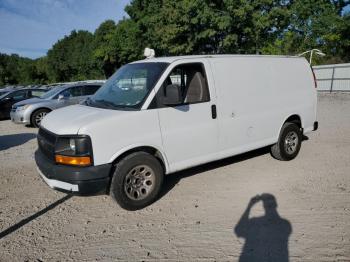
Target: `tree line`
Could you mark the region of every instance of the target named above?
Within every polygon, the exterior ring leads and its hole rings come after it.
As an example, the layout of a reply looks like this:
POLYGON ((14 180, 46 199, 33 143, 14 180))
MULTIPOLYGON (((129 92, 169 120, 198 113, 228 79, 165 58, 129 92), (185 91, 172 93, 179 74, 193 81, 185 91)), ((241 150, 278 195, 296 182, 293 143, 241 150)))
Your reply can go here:
POLYGON ((144 47, 154 48, 157 56, 196 54, 257 54, 295 55, 309 49, 317 48, 326 53, 326 57, 316 57, 315 64, 350 62, 350 12, 346 11, 350 9, 350 0, 176 0, 134 0, 124 9, 129 16, 117 22, 109 20, 102 23, 94 33, 86 31, 73 31, 67 36, 55 43, 48 51, 46 56, 34 60, 13 55, 0 54, 0 85, 11 84, 46 83, 92 79, 107 78, 118 68, 128 62, 142 58, 144 47))

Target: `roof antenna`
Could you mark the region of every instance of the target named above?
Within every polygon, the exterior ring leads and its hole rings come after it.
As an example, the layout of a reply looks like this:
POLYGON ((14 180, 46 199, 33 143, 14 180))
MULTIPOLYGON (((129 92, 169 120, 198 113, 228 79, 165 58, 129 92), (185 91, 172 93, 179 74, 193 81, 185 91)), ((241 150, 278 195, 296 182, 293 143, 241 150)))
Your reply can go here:
POLYGON ((153 49, 146 47, 144 51, 144 57, 145 55, 146 59, 149 59, 155 57, 155 53, 154 49, 153 49))

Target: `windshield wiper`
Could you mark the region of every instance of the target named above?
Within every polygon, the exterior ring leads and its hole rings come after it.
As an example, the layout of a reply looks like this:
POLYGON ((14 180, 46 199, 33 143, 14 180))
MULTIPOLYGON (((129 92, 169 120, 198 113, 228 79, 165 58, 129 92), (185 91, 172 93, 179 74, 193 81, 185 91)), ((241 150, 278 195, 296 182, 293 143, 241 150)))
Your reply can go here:
POLYGON ((95 100, 89 99, 89 104, 90 106, 94 106, 94 103, 96 106, 100 105, 100 106, 105 108, 120 109, 132 110, 136 110, 138 109, 131 106, 122 105, 118 105, 110 101, 104 100, 103 99, 99 100, 95 100))
POLYGON ((105 100, 93 100, 93 102, 97 102, 98 103, 106 106, 110 108, 115 108, 118 106, 116 105, 112 102, 105 100))

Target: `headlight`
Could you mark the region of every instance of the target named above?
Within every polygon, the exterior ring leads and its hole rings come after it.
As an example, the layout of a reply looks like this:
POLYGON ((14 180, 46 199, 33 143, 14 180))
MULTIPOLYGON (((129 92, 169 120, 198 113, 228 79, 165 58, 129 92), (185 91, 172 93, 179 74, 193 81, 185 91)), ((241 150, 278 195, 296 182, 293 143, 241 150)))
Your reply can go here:
POLYGON ((69 142, 70 150, 75 152, 76 148, 75 142, 76 140, 72 138, 68 140, 70 141, 69 142))
POLYGON ((30 106, 28 103, 27 105, 25 105, 17 107, 16 111, 20 111, 24 110, 30 106))
POLYGON ((55 147, 55 157, 56 163, 61 164, 72 165, 85 166, 92 165, 92 149, 90 137, 86 136, 76 136, 72 137, 58 137, 55 147))

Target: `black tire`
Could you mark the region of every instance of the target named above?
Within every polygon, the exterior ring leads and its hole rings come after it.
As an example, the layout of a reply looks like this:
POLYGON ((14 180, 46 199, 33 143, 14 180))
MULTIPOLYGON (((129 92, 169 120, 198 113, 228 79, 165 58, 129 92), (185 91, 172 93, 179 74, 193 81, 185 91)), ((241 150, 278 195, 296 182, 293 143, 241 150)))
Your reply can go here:
POLYGON ((123 208, 127 210, 136 210, 141 209, 149 205, 155 201, 160 191, 163 181, 164 175, 164 171, 161 164, 155 157, 148 153, 144 152, 135 152, 125 157, 115 165, 110 190, 110 194, 115 201, 123 208), (146 168, 145 174, 141 172, 142 167, 146 168), (142 176, 141 181, 137 181, 137 176, 142 176), (152 177, 152 181, 148 180, 148 176, 152 177), (151 190, 146 190, 149 186, 151 190), (147 173, 151 173, 151 175, 147 175, 147 173), (146 184, 151 182, 151 185, 146 184), (132 173, 135 172, 134 176, 132 173))
POLYGON ((45 115, 51 111, 47 109, 40 109, 35 111, 34 111, 31 116, 31 125, 34 127, 38 128, 40 125, 40 123, 42 119, 39 122, 38 120, 39 116, 43 115, 43 114, 45 115))
POLYGON ((288 122, 283 125, 283 126, 280 133, 278 141, 276 144, 272 145, 271 149, 271 153, 274 158, 283 161, 288 161, 294 159, 298 154, 300 150, 302 139, 302 133, 299 126, 297 124, 288 122))

